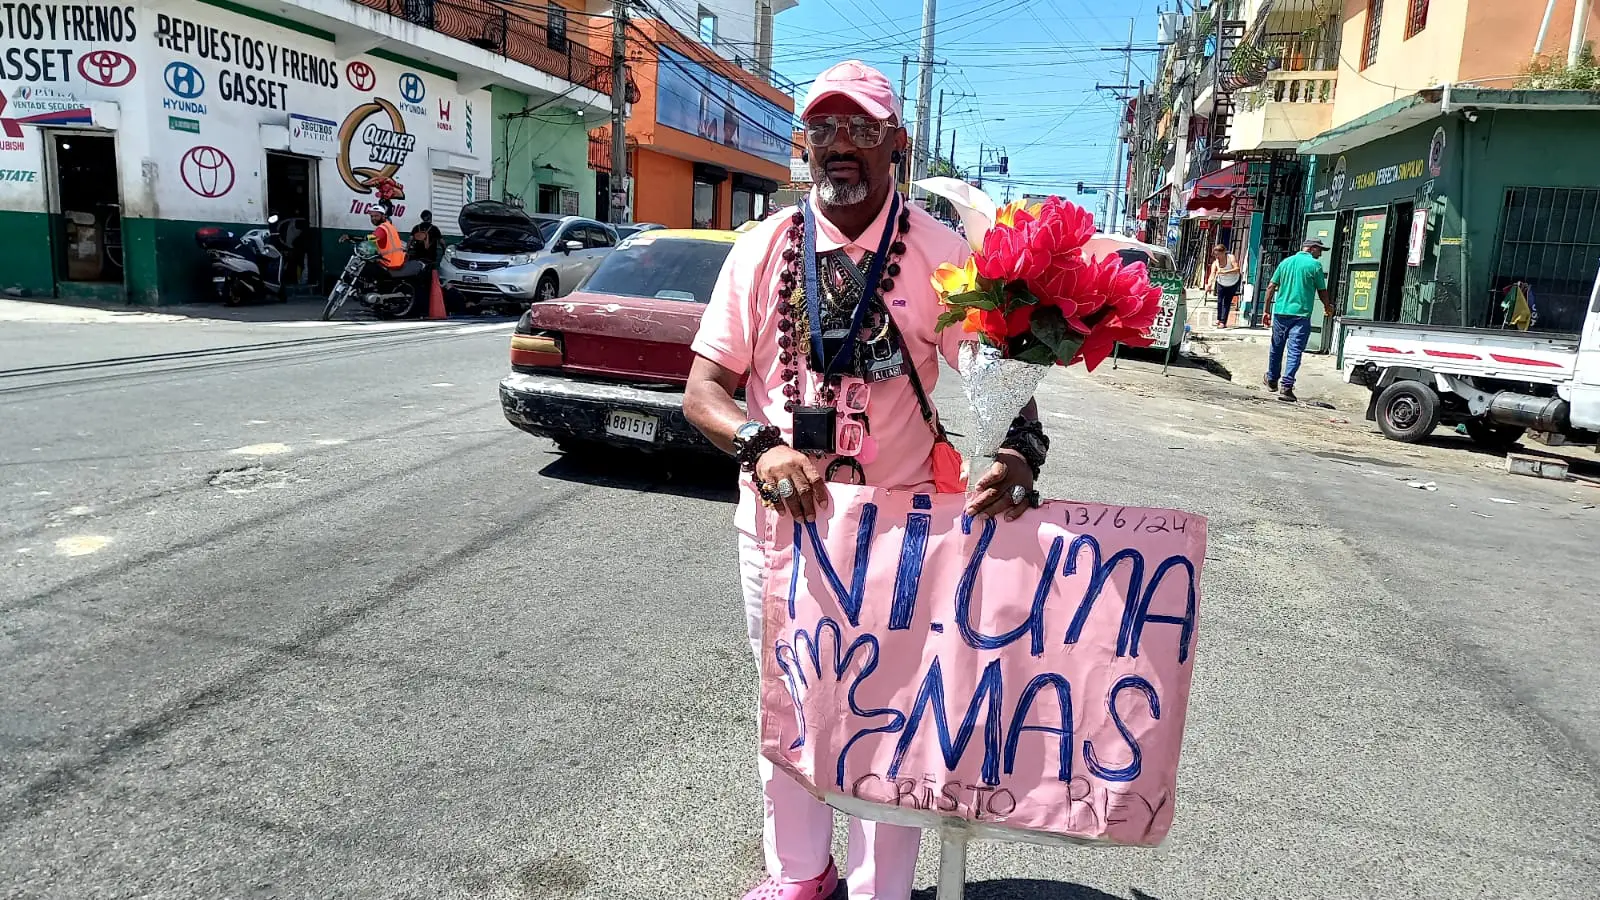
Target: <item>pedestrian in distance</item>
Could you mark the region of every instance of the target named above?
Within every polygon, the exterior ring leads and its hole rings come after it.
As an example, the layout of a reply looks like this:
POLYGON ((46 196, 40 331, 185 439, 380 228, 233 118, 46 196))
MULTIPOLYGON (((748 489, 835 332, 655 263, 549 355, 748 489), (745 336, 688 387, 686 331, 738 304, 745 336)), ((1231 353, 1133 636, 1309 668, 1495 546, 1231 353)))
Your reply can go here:
POLYGON ((411 258, 420 260, 432 267, 436 266, 442 253, 442 232, 433 224, 431 211, 425 209, 420 215, 420 221, 412 230, 412 240, 410 252, 411 258))
POLYGON ((1319 260, 1326 247, 1319 239, 1311 238, 1304 242, 1302 251, 1282 261, 1276 268, 1264 301, 1272 310, 1272 334, 1268 364, 1264 382, 1269 391, 1278 392, 1281 400, 1293 402, 1297 399, 1293 389, 1311 331, 1311 315, 1318 300, 1329 315, 1333 313, 1327 293, 1327 277, 1319 260))
POLYGON ((1207 291, 1215 293, 1217 305, 1217 316, 1215 324, 1217 328, 1227 328, 1234 301, 1242 288, 1242 270, 1238 260, 1225 244, 1218 244, 1213 249, 1206 287, 1207 291))
MULTIPOLYGON (((965 240, 896 193, 894 176, 908 144, 894 90, 883 73, 852 60, 832 67, 815 80, 800 113, 814 189, 801 203, 740 236, 722 270, 691 349, 697 354, 685 391, 684 415, 720 448, 736 457, 742 470, 735 522, 748 636, 757 661, 772 650, 761 641, 766 552, 785 515, 810 522, 829 506, 830 481, 928 493, 948 478, 949 453, 931 399, 941 355, 955 366, 962 330, 935 330, 941 309, 930 278, 941 263, 964 264, 971 253, 965 240), (744 380, 748 415, 732 397, 744 380)), ((817 900, 831 896, 841 878, 831 854, 834 812, 768 759, 757 758, 763 787, 766 878, 745 900, 817 900)), ((920 829, 851 819, 846 877, 851 900, 909 900, 914 877, 920 829)), ((969 515, 1014 519, 1039 500, 1032 486, 1049 447, 1031 400, 968 503, 969 515)))

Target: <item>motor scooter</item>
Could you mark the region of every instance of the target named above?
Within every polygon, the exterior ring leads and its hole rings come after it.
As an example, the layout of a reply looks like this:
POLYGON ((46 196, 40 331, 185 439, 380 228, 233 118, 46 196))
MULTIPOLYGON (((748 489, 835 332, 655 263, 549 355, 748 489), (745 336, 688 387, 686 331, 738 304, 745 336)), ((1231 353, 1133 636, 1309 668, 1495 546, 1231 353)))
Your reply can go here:
POLYGON ((275 215, 268 217, 268 227, 252 229, 237 238, 232 231, 210 226, 196 230, 197 245, 207 253, 211 270, 211 280, 215 298, 226 305, 233 306, 273 299, 284 303, 287 299, 288 280, 292 269, 289 259, 306 231, 305 220, 296 218, 284 220, 275 215))
POLYGON ((322 314, 322 320, 329 321, 348 302, 354 301, 380 319, 395 319, 404 317, 411 313, 419 300, 418 276, 426 270, 426 262, 411 258, 398 268, 389 271, 376 263, 377 253, 375 242, 369 239, 356 244, 355 249, 332 289, 322 314))

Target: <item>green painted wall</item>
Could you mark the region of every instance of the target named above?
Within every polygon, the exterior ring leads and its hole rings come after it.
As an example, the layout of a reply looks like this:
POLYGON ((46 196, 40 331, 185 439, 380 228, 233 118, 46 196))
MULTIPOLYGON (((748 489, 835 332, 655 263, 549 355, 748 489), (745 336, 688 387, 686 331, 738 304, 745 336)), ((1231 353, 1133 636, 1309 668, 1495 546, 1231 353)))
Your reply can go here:
MULTIPOLYGON (((1463 122, 1463 170, 1470 173, 1466 191, 1460 197, 1465 226, 1469 284, 1469 324, 1484 324, 1494 300, 1488 293, 1500 237, 1501 220, 1508 187, 1600 188, 1600 176, 1594 164, 1594 148, 1600 145, 1600 112, 1499 110, 1481 112, 1476 123, 1463 122)), ((1600 235, 1600 223, 1587 223, 1590 236, 1600 235)))
POLYGON ((51 297, 55 294, 51 244, 51 220, 49 214, 8 211, 0 211, 0 292, 29 297, 51 297))
POLYGON ((537 210, 540 184, 578 191, 581 216, 595 216, 595 173, 588 168, 588 129, 576 114, 552 105, 542 107, 523 94, 498 87, 491 87, 494 155, 493 184, 497 200, 509 196, 521 198, 530 212, 537 210))
MULTIPOLYGON (((1492 273, 1496 265, 1507 189, 1515 187, 1594 188, 1600 185, 1593 163, 1593 147, 1600 143, 1600 111, 1481 110, 1474 123, 1461 116, 1442 117, 1342 154, 1318 159, 1314 205, 1322 209, 1334 208, 1329 191, 1339 157, 1344 156, 1347 181, 1337 209, 1380 207, 1396 201, 1428 202, 1431 215, 1422 266, 1406 268, 1401 321, 1418 323, 1482 326, 1490 322, 1498 301, 1490 293, 1492 273), (1358 175, 1407 164, 1400 180, 1366 186, 1355 182, 1358 175), (1429 169, 1416 174, 1416 161, 1431 162, 1431 148, 1441 128, 1446 142, 1437 177, 1429 169)), ((1410 222, 1392 221, 1389 227, 1408 234, 1410 222)), ((1591 232, 1600 236, 1600 221, 1591 232)))

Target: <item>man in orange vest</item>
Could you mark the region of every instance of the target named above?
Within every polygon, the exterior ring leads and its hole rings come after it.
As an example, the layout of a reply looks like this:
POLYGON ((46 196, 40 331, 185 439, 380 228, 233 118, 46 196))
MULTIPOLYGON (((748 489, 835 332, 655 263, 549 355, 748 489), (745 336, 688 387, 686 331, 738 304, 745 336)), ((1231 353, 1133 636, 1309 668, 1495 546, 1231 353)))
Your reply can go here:
MULTIPOLYGON (((368 279, 378 279, 382 277, 390 277, 407 262, 405 246, 402 242, 398 229, 390 220, 389 213, 392 208, 389 202, 385 200, 369 207, 369 216, 375 231, 364 239, 374 241, 377 256, 366 264, 362 277, 368 279)), ((340 243, 351 243, 362 239, 347 234, 340 237, 340 243)))
POLYGON ((377 262, 386 269, 393 271, 404 265, 406 261, 405 247, 396 226, 389 219, 387 201, 372 206, 369 210, 370 219, 375 229, 373 236, 377 250, 377 262))

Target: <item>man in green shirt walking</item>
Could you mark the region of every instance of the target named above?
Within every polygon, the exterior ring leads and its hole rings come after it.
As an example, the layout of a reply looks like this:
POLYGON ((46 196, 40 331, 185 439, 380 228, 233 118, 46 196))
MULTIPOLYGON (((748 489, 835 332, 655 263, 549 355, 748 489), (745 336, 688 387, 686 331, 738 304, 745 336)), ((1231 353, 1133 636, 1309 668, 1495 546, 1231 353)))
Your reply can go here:
POLYGON ((1276 268, 1264 301, 1272 307, 1272 337, 1268 368, 1263 382, 1270 391, 1279 392, 1280 399, 1291 402, 1297 400, 1292 388, 1311 332, 1311 317, 1316 299, 1332 315, 1327 293, 1327 279, 1319 260, 1326 248, 1319 239, 1311 238, 1304 243, 1302 252, 1283 260, 1276 268))

